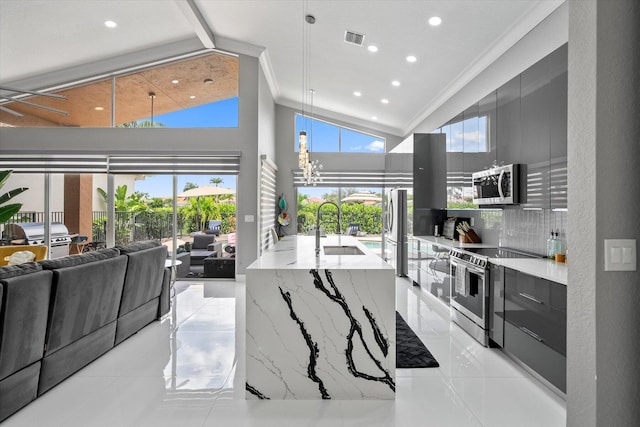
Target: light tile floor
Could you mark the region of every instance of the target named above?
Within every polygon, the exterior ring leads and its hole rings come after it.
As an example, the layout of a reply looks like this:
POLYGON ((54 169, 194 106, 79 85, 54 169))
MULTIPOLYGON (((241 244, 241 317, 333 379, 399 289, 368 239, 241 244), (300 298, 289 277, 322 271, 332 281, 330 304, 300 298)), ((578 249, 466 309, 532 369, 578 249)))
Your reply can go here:
POLYGON ((394 401, 244 401, 244 283, 241 277, 237 282, 177 282, 172 312, 161 321, 153 323, 41 397, 3 423, 2 427, 46 426, 51 427, 137 427, 300 426, 412 426, 464 426, 512 427, 516 426, 549 427, 565 425, 566 413, 564 401, 558 397, 497 350, 482 347, 448 319, 448 311, 428 294, 402 278, 397 279, 397 309, 441 364, 440 368, 397 370, 397 395, 394 401))

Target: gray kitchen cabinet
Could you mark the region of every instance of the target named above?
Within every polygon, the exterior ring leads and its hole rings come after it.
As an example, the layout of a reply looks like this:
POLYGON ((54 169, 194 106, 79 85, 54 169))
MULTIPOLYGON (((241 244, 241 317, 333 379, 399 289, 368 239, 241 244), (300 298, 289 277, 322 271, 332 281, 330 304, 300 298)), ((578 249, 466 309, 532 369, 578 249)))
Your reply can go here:
POLYGON ((489 266, 490 272, 489 276, 490 280, 489 321, 489 337, 498 347, 504 347, 504 293, 505 289, 504 285, 505 267, 490 263, 489 266))
POLYGON ((520 80, 520 74, 502 86, 497 91, 497 108, 496 115, 497 125, 496 129, 497 149, 497 158, 498 164, 503 164, 520 163, 522 150, 521 143, 520 80))
POLYGON ((497 91, 493 91, 478 102, 479 128, 480 151, 478 155, 479 160, 477 164, 481 167, 477 171, 483 170, 490 167, 497 162, 496 129, 497 91))
POLYGON ((504 350, 525 364, 558 389, 566 394, 566 307, 567 303, 566 286, 504 267, 504 350))
POLYGON ((500 165, 513 163, 522 164, 520 175, 521 207, 526 208, 550 209, 567 208, 567 45, 565 44, 455 117, 440 129, 447 134, 447 188, 450 208, 452 199, 462 199, 462 194, 471 190, 470 175, 474 172, 482 170, 494 164, 500 165))
POLYGON ((524 165, 526 172, 521 174, 521 203, 523 208, 548 208, 550 204, 549 199, 549 169, 550 147, 550 107, 554 97, 551 91, 549 72, 550 57, 546 57, 530 67, 521 74, 521 124, 522 142, 520 163, 524 165))
POLYGON ((445 305, 449 306, 451 293, 450 286, 449 248, 438 246, 430 242, 420 239, 414 239, 414 258, 408 262, 415 264, 415 271, 411 273, 411 266, 409 269, 411 274, 415 276, 410 276, 415 285, 419 285, 422 289, 430 293, 445 305))
POLYGON ((550 209, 567 208, 567 120, 568 110, 567 50, 567 44, 550 54, 550 91, 554 96, 553 101, 549 106, 550 112, 550 209))
POLYGON ((467 199, 471 199, 473 194, 472 181, 472 173, 484 169, 486 166, 484 160, 481 156, 480 149, 480 129, 479 106, 477 103, 466 109, 463 113, 462 129, 463 151, 463 193, 467 199))

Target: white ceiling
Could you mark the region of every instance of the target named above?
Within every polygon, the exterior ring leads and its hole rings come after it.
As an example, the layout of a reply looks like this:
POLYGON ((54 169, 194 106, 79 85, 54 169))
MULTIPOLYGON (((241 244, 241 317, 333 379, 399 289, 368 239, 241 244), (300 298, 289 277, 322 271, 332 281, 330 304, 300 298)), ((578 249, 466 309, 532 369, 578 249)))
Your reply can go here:
MULTIPOLYGON (((450 0, 428 1, 389 0, 192 0, 213 33, 218 47, 251 45, 263 48, 260 59, 276 102, 295 108, 301 108, 303 85, 303 24, 308 28, 308 87, 315 89, 314 111, 403 136, 559 6, 565 0, 450 0), (349 45, 343 41, 345 29, 365 34, 364 46, 349 45), (435 14, 444 20, 439 27, 428 26, 427 19, 435 14), (304 13, 314 14, 317 21, 313 26, 304 23, 304 13), (365 47, 373 43, 379 47, 378 53, 371 53, 365 47), (410 64, 404 58, 410 54, 417 56, 417 63, 410 64), (401 81, 400 87, 392 87, 391 80, 401 81), (379 102, 383 97, 390 101, 386 105, 379 102), (352 94, 359 90, 363 95, 358 98, 352 94)), ((62 70, 195 38, 203 32, 184 0, 0 0, 0 84, 6 84, 62 70), (119 27, 109 30, 102 24, 107 18, 116 21, 119 27)))

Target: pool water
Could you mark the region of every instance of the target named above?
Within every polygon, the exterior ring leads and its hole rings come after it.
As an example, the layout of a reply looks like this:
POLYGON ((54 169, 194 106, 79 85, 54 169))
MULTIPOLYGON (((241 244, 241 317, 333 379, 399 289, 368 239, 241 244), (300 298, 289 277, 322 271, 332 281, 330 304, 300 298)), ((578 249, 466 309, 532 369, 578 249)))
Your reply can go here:
POLYGON ((371 241, 361 241, 367 248, 374 249, 381 249, 381 242, 371 241))

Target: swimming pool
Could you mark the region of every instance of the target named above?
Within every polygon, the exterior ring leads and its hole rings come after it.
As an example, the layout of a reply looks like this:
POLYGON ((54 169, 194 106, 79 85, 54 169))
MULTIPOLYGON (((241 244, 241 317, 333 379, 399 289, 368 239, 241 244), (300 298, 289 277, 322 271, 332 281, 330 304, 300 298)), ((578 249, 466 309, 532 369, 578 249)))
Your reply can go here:
POLYGON ((361 241, 361 243, 365 245, 367 248, 374 249, 381 249, 381 242, 377 241, 361 241))

